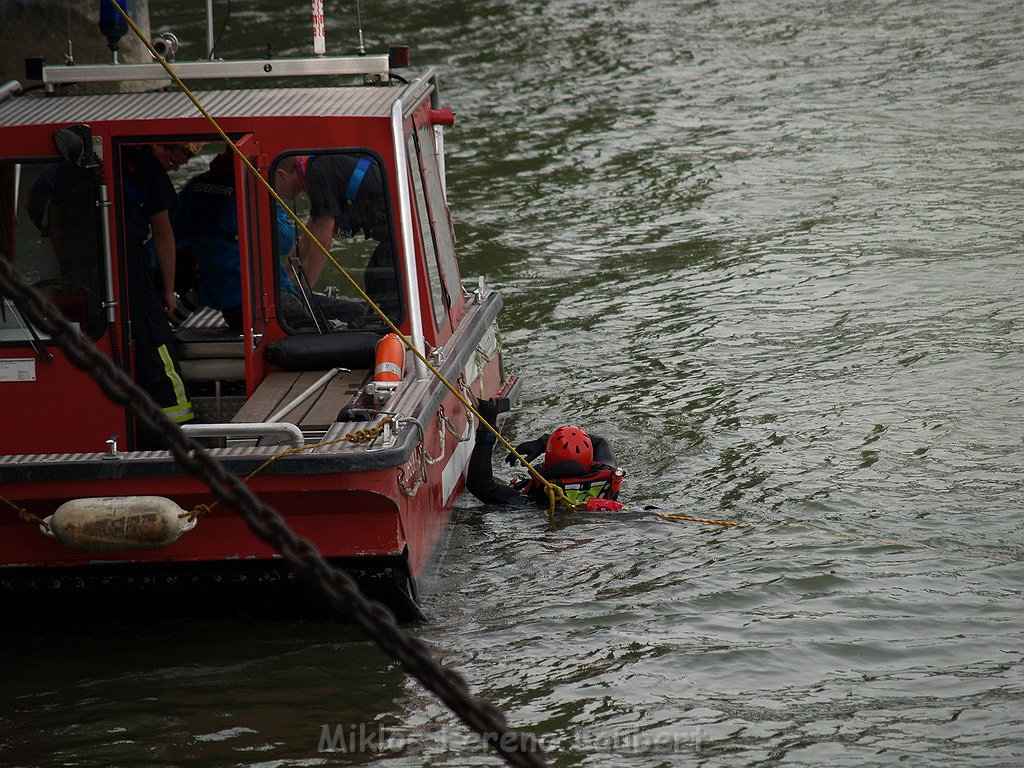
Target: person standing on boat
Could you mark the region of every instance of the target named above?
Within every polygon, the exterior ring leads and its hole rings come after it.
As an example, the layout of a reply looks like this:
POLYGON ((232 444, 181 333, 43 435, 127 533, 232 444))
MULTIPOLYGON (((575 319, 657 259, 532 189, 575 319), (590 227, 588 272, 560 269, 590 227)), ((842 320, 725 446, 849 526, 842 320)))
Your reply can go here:
MULTIPOLYGON (((367 293, 389 316, 395 316, 399 308, 398 285, 395 276, 382 172, 379 163, 369 156, 350 153, 327 153, 316 155, 294 155, 283 158, 275 170, 275 189, 285 198, 293 198, 300 192, 306 192, 310 201, 310 212, 306 226, 325 250, 330 251, 334 236, 355 237, 361 232, 366 240, 375 240, 378 244, 367 262, 364 285, 367 293)), ((302 274, 297 277, 307 280, 309 286, 315 285, 326 263, 325 254, 304 236, 299 238, 294 256, 302 274)))
MULTIPOLYGON (((617 497, 624 472, 616 466, 613 452, 607 440, 573 425, 562 425, 551 433, 515 446, 515 451, 531 462, 543 455, 542 463, 534 466, 543 478, 560 487, 572 504, 598 506, 605 509, 618 509, 617 497)), ((503 484, 495 480, 493 473, 493 453, 496 437, 483 423, 476 430, 476 440, 469 464, 465 489, 487 504, 508 505, 549 504, 543 484, 532 477, 503 484)), ((490 401, 478 401, 477 410, 487 422, 494 425, 500 404, 490 401)), ((514 467, 518 460, 511 452, 504 461, 514 467)))
POLYGON ((177 195, 167 173, 183 165, 198 149, 198 145, 160 144, 149 147, 131 147, 124 150, 122 157, 122 171, 129 314, 135 353, 135 375, 137 381, 173 420, 180 424, 193 420, 192 406, 186 392, 173 342, 169 319, 177 308, 174 282, 176 255, 174 235, 170 222, 170 213, 178 207, 177 195))

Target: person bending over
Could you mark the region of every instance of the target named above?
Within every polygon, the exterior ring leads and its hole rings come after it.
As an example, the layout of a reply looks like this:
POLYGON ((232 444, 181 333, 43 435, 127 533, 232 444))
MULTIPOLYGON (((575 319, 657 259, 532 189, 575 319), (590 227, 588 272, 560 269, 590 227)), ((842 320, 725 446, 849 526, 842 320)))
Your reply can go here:
MULTIPOLYGON (((311 210, 305 226, 323 248, 330 252, 335 236, 354 238, 359 234, 377 244, 366 265, 364 284, 367 294, 390 317, 396 317, 400 307, 399 287, 395 271, 383 176, 379 163, 369 156, 350 153, 326 153, 315 155, 294 155, 286 157, 278 164, 274 174, 274 187, 284 198, 293 198, 301 192, 308 194, 311 210)), ((290 268, 296 270, 297 282, 315 286, 326 262, 326 256, 303 234, 289 258, 290 268)))
MULTIPOLYGON (((238 239, 237 201, 232 153, 228 150, 214 157, 208 170, 190 179, 180 194, 181 211, 174 223, 179 246, 192 248, 198 266, 198 286, 200 303, 221 311, 228 326, 239 333, 243 330, 240 253, 238 239)), ((291 327, 307 327, 312 321, 311 309, 329 320, 337 320, 351 327, 360 327, 364 324, 368 309, 363 303, 342 298, 310 293, 306 298, 314 307, 308 308, 295 285, 279 264, 279 278, 281 283, 280 314, 291 327)), ((277 221, 277 247, 279 253, 289 253, 294 243, 292 224, 283 208, 274 204, 277 221)))

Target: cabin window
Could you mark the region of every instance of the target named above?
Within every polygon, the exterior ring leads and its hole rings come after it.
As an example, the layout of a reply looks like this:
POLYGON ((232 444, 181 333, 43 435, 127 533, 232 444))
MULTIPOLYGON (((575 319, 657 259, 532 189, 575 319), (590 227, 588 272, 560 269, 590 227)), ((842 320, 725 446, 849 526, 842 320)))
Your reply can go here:
POLYGON ((420 237, 430 286, 435 324, 439 328, 443 325, 450 302, 441 281, 437 255, 422 178, 415 138, 411 133, 407 138, 407 146, 409 170, 420 233, 420 237))
POLYGON ((428 199, 430 203, 430 222, 434 235, 445 286, 449 297, 457 296, 461 290, 459 267, 455 253, 453 231, 438 164, 432 126, 424 123, 419 125, 416 133, 421 166, 428 199))
MULTIPOLYGON (((105 272, 103 266, 104 251, 98 178, 95 169, 41 158, 38 162, 0 163, 0 255, 14 263, 26 280, 51 300, 68 320, 77 324, 82 332, 95 340, 105 329, 105 272)), ((0 341, 30 341, 32 331, 6 299, 0 315, 0 341)))
POLYGON ((292 333, 318 333, 383 325, 338 267, 344 270, 396 325, 402 319, 403 299, 386 184, 387 175, 379 158, 371 152, 353 150, 319 151, 315 154, 303 154, 297 150, 278 157, 270 169, 275 190, 291 207, 315 239, 305 236, 283 210, 272 218, 275 227, 274 248, 279 265, 277 272, 277 314, 282 327, 292 333), (325 257, 318 243, 330 252, 330 258, 325 257))

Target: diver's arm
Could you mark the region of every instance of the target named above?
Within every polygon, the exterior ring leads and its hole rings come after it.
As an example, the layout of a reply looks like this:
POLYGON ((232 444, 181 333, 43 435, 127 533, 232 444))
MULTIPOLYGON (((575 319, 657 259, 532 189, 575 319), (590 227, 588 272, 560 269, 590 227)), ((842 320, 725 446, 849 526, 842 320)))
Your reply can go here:
MULTIPOLYGON (((315 286, 326 262, 326 257, 319 247, 304 234, 299 238, 298 249, 298 254, 302 267, 311 289, 315 286)), ((307 221, 306 226, 322 247, 330 253, 335 225, 335 218, 329 215, 314 218, 310 217, 307 221)))
POLYGON ((466 489, 481 501, 488 504, 505 505, 520 505, 529 504, 530 500, 517 489, 508 484, 503 484, 495 480, 493 473, 493 455, 495 436, 485 427, 478 427, 476 434, 476 442, 471 455, 466 481, 466 489))
POLYGON ((590 437, 593 447, 594 461, 600 463, 612 466, 617 466, 611 447, 608 441, 600 435, 596 435, 591 433, 590 437))

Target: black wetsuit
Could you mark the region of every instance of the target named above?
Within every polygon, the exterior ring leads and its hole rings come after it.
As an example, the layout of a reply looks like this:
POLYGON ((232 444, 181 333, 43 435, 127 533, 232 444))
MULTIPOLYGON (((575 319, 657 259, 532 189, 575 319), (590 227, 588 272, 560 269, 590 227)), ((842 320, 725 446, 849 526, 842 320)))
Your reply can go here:
MULTIPOLYGON (((493 474, 493 451, 497 438, 482 424, 476 431, 476 442, 470 459, 465 488, 480 500, 488 504, 505 505, 547 505, 548 498, 541 483, 528 481, 513 484, 497 482, 493 474)), ((615 467, 615 461, 609 442, 599 435, 589 434, 594 453, 594 462, 588 469, 575 462, 563 462, 550 467, 536 466, 538 472, 546 479, 554 481, 570 477, 574 478, 615 467)), ((482 416, 493 422, 493 410, 489 414, 486 403, 481 403, 478 407, 482 416)), ((549 435, 543 435, 535 441, 541 451, 547 442, 549 435)))

